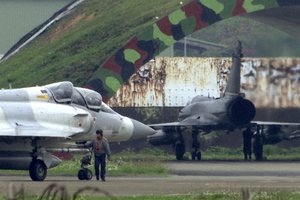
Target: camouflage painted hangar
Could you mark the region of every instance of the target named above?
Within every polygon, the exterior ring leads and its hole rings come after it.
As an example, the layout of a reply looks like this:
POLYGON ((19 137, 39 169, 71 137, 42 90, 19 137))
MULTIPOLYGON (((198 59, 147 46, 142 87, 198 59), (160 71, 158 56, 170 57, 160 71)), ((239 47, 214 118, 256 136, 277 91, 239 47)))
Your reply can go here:
MULTIPOLYGON (((182 39, 186 40, 188 35, 209 29, 213 25, 230 18, 241 16, 259 21, 288 32, 291 36, 299 38, 300 32, 300 20, 298 16, 300 8, 300 0, 186 0, 182 1, 172 0, 173 5, 172 10, 177 7, 179 8, 165 17, 155 17, 151 15, 150 25, 141 31, 137 31, 123 38, 119 44, 128 39, 121 48, 112 47, 110 51, 106 54, 100 51, 96 53, 98 61, 88 75, 83 72, 86 66, 82 66, 78 72, 86 75, 82 84, 101 93, 105 100, 115 107, 128 106, 127 114, 130 116, 142 109, 130 109, 130 107, 144 107, 177 108, 185 105, 189 98, 197 94, 207 95, 217 97, 222 93, 230 62, 227 57, 223 59, 179 58, 158 57, 164 51, 182 39), (103 63, 103 58, 110 54, 115 48, 117 50, 103 63), (159 19, 155 23, 153 19, 159 19), (134 33, 138 34, 131 37, 134 33)), ((299 105, 299 96, 293 94, 298 94, 299 58, 288 58, 278 59, 268 58, 258 59, 246 58, 243 82, 243 89, 258 107, 271 106, 277 108, 293 107, 299 105), (278 98, 277 94, 284 93, 284 98, 278 98), (268 99, 263 98, 266 90, 268 99), (256 94, 260 94, 258 99, 256 94)), ((73 21, 69 21, 71 24, 80 19, 81 13, 75 13, 73 21)), ((64 78, 68 77, 74 70, 70 70, 64 78)), ((111 40, 108 35, 104 40, 111 40)), ((58 48, 58 53, 64 50, 58 48)), ((81 12, 80 5, 77 9, 81 12)), ((158 16, 164 16, 165 13, 158 16)))
POLYGON ((181 8, 162 18, 142 32, 133 37, 102 64, 92 78, 88 83, 87 87, 91 88, 101 93, 106 101, 116 93, 120 89, 123 84, 127 82, 134 73, 156 56, 182 38, 222 20, 236 16, 244 16, 272 25, 279 29, 283 29, 295 37, 299 37, 300 33, 300 21, 298 14, 300 11, 300 0, 291 0, 287 1, 281 0, 233 0, 229 1, 225 0, 192 0, 191 2, 181 7, 181 8))

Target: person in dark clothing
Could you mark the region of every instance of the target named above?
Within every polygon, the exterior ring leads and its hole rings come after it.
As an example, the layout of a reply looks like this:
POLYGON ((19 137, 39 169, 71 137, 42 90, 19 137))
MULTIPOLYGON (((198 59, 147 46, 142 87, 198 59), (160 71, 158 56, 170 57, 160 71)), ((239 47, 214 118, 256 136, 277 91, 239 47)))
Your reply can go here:
POLYGON ((263 141, 264 143, 263 136, 263 127, 257 126, 257 130, 255 136, 254 134, 254 139, 253 146, 255 158, 258 162, 259 161, 263 160, 263 141))
POLYGON ((243 132, 243 148, 244 156, 244 160, 251 160, 252 158, 252 140, 253 132, 252 132, 250 127, 247 127, 243 132))
POLYGON ((97 130, 96 133, 96 139, 86 146, 92 148, 94 155, 95 160, 94 164, 95 170, 96 179, 99 180, 99 174, 103 182, 107 180, 105 179, 106 169, 106 156, 110 161, 110 157, 111 153, 108 141, 103 135, 103 131, 101 130, 97 130), (99 166, 101 166, 101 175, 99 171, 99 170, 99 166))

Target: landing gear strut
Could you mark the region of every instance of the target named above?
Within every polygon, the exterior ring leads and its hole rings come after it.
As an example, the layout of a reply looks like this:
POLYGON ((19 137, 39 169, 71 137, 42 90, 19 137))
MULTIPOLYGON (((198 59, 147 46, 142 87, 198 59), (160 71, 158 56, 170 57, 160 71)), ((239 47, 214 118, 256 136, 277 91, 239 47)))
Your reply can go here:
POLYGON ((35 181, 42 181, 46 178, 47 174, 47 168, 45 164, 42 160, 37 159, 33 159, 33 160, 29 168, 29 174, 32 180, 35 181))
POLYGON ((185 151, 185 147, 183 143, 179 142, 175 144, 175 149, 176 159, 179 160, 183 160, 183 158, 185 151))

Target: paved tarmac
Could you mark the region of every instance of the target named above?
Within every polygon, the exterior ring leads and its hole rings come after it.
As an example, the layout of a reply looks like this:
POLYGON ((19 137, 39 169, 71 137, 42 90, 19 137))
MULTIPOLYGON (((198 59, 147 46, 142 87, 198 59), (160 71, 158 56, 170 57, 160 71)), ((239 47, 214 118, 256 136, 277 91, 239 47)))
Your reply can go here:
MULTIPOLYGON (((92 187, 110 194, 116 196, 162 194, 180 194, 195 193, 203 191, 213 191, 224 190, 239 191, 243 188, 249 188, 254 191, 277 190, 295 190, 300 191, 300 162, 167 162, 166 164, 169 168, 172 175, 165 177, 107 177, 107 182, 103 183, 94 180, 90 181, 78 181, 76 177, 66 176, 48 176, 45 182, 32 182, 28 176, 10 176, 0 175, 0 193, 3 194, 7 192, 9 185, 13 184, 17 189, 23 185, 27 194, 35 194, 40 195, 47 186, 54 183, 61 187, 65 187, 70 194, 72 194, 82 187, 92 187)), ((92 193, 95 195, 102 193, 92 193)))

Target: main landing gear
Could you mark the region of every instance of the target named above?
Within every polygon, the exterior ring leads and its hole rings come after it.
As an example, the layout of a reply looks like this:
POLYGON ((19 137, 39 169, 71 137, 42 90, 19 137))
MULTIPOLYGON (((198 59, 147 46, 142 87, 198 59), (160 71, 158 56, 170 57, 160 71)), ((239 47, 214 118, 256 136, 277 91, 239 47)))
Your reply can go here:
MULTIPOLYGON (((182 160, 184 159, 185 149, 185 145, 181 142, 177 142, 175 146, 175 151, 176 159, 178 160, 182 160)), ((191 152, 191 156, 192 160, 198 160, 200 161, 202 156, 201 153, 200 148, 200 144, 199 146, 197 142, 197 145, 194 145, 192 149, 194 150, 191 152)))
POLYGON ((181 142, 177 142, 175 145, 175 151, 176 159, 179 160, 183 160, 183 159, 185 152, 185 147, 183 143, 181 142))
POLYGON ((186 151, 186 147, 192 147, 188 149, 191 151, 191 156, 192 160, 201 160, 202 157, 200 149, 199 134, 197 127, 193 127, 192 129, 192 133, 190 132, 183 132, 185 134, 181 134, 182 132, 183 131, 188 131, 188 129, 186 128, 182 129, 179 134, 180 136, 174 146, 175 150, 176 159, 178 160, 182 160, 184 159, 184 155, 186 151), (193 138, 190 137, 191 135, 192 134, 192 137, 193 138))

